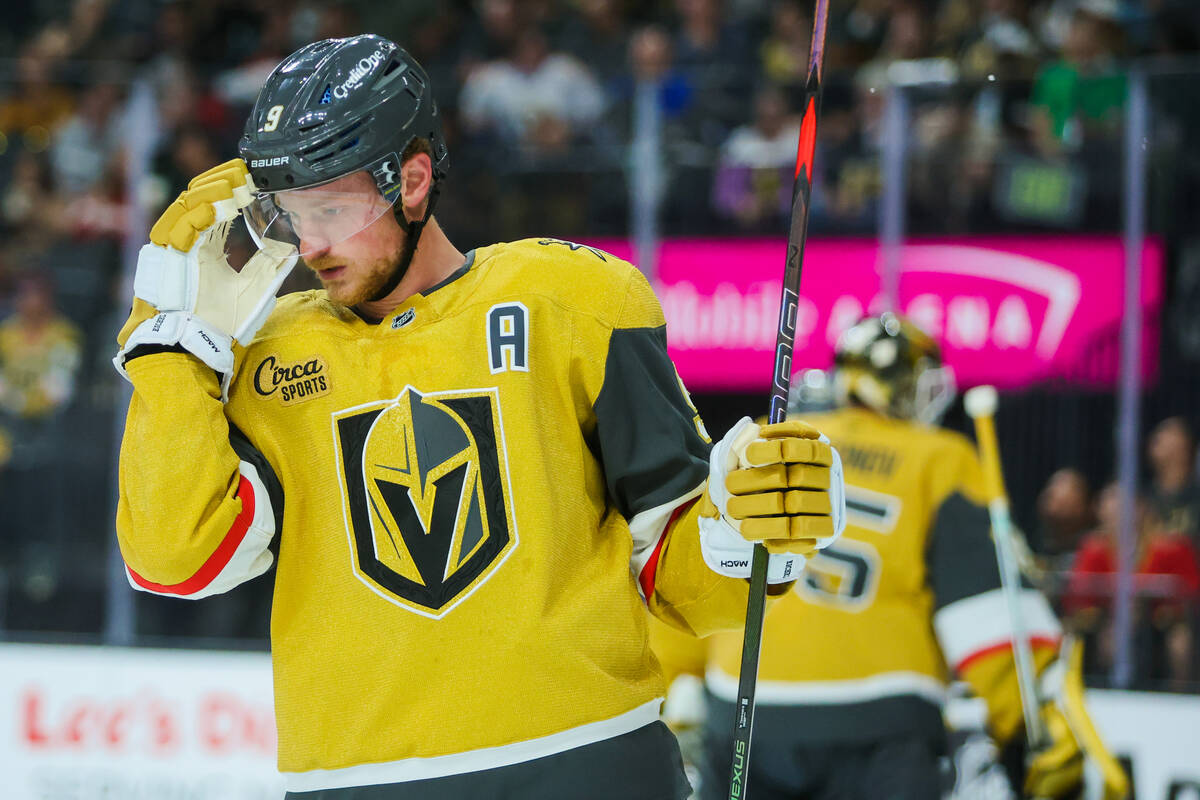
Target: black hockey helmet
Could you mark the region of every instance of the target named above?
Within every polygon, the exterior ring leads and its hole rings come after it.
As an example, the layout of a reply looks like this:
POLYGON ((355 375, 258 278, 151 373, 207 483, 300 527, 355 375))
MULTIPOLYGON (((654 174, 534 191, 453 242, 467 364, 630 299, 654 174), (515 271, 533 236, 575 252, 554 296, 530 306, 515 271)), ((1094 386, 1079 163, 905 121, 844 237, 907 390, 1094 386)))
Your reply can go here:
POLYGON ((407 232, 404 248, 388 281, 372 299, 381 299, 393 290, 408 269, 422 231, 436 205, 440 182, 448 169, 448 154, 429 78, 417 61, 393 42, 375 35, 317 41, 296 51, 277 66, 261 89, 238 146, 259 194, 242 212, 249 231, 261 248, 278 241, 291 246, 304 258, 355 235, 392 210, 407 232), (393 208, 402 191, 401 160, 410 143, 419 138, 429 141, 434 181, 422 219, 409 221, 393 208))
POLYGON ((834 393, 839 405, 857 403, 889 416, 935 424, 955 397, 954 373, 943 364, 940 349, 936 341, 912 322, 892 312, 886 312, 878 316, 867 316, 849 328, 839 337, 835 350, 834 393))
POLYGON ((415 59, 394 43, 377 35, 362 35, 340 39, 326 39, 305 46, 282 61, 269 76, 259 94, 238 146, 241 157, 246 161, 256 187, 265 193, 312 187, 360 170, 371 170, 385 198, 396 191, 399 178, 399 159, 414 138, 423 137, 431 144, 435 180, 444 177, 448 166, 448 153, 428 76, 415 59), (389 172, 375 173, 388 158, 396 160, 389 172))

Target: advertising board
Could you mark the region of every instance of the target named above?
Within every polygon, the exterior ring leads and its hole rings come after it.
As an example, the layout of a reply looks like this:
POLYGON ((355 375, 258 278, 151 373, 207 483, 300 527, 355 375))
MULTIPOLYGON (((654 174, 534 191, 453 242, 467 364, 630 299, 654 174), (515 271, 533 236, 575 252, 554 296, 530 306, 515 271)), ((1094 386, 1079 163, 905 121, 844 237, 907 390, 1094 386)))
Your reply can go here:
MULTIPOLYGON (((900 261, 899 308, 942 342, 945 357, 963 387, 988 382, 1009 390, 1054 378, 1065 378, 1099 387, 1113 385, 1117 376, 1119 331, 1123 305, 1124 244, 1117 236, 1028 236, 916 240, 903 246, 900 261)), ((767 391, 771 374, 786 244, 783 239, 669 239, 660 243, 655 284, 667 320, 670 351, 684 381, 694 391, 767 391)), ((792 369, 830 368, 837 336, 865 313, 882 311, 880 267, 883 254, 874 239, 816 239, 806 245, 792 369)), ((1142 363, 1145 376, 1154 374, 1156 320, 1163 301, 1163 255, 1161 246, 1152 239, 1143 246, 1140 299, 1147 324, 1142 363)), ((620 258, 632 259, 632 247, 624 239, 587 242, 620 258)))

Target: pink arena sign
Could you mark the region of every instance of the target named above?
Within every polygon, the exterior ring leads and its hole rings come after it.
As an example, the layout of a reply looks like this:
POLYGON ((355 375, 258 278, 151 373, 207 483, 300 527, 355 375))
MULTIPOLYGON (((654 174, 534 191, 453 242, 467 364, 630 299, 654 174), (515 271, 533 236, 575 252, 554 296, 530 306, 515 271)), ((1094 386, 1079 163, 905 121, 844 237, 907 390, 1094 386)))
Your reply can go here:
MULTIPOLYGON (((992 382, 1003 388, 1017 388, 1056 377, 1101 386, 1111 385, 1116 380, 1125 248, 1117 236, 1029 236, 920 240, 904 245, 899 293, 900 309, 938 338, 961 386, 992 382)), ((656 288, 667 317, 670 352, 686 384, 694 390, 766 391, 769 386, 786 243, 778 239, 687 239, 661 243, 656 288)), ((810 241, 804 259, 793 369, 829 368, 837 335, 868 311, 880 310, 880 247, 872 240, 838 239, 810 241)), ((1153 375, 1158 314, 1162 303, 1163 257, 1160 244, 1148 240, 1142 254, 1141 301, 1146 322, 1143 367, 1146 375, 1153 375)), ((632 259, 631 246, 622 239, 590 242, 622 258, 632 259)))

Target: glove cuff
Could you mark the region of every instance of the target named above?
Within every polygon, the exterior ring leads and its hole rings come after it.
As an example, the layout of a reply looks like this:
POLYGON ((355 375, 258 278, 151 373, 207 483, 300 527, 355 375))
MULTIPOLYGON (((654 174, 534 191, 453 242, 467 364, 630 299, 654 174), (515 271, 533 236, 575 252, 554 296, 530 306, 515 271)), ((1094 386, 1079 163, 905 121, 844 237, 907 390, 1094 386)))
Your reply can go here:
MULTIPOLYGON (((702 516, 697 519, 702 556, 707 566, 713 571, 723 576, 735 578, 750 578, 754 544, 746 540, 720 517, 713 518, 702 516)), ((792 553, 770 553, 768 557, 767 582, 771 584, 787 583, 798 578, 806 563, 805 555, 792 553)))
POLYGON ((168 346, 177 345, 186 350, 217 372, 221 382, 222 402, 226 402, 234 368, 234 357, 231 337, 219 331, 201 319, 181 311, 163 311, 141 323, 128 338, 124 346, 113 359, 113 363, 118 372, 127 380, 131 380, 125 367, 129 355, 136 347, 148 345, 168 346))

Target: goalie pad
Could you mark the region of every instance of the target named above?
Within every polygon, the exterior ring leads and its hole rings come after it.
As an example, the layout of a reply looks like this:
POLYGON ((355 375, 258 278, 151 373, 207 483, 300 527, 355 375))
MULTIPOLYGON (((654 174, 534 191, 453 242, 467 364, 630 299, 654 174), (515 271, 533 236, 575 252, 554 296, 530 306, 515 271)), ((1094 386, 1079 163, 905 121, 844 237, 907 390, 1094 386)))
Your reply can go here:
POLYGON ((1124 800, 1129 794, 1130 789, 1128 776, 1102 740, 1085 706, 1082 672, 1083 643, 1074 637, 1065 637, 1058 659, 1047 668, 1040 677, 1038 694, 1044 702, 1041 713, 1051 740, 1049 747, 1032 754, 1026 777, 1025 790, 1032 796, 1050 795, 1057 796, 1073 791, 1091 775, 1095 775, 1097 785, 1089 786, 1088 795, 1110 800, 1124 800))

